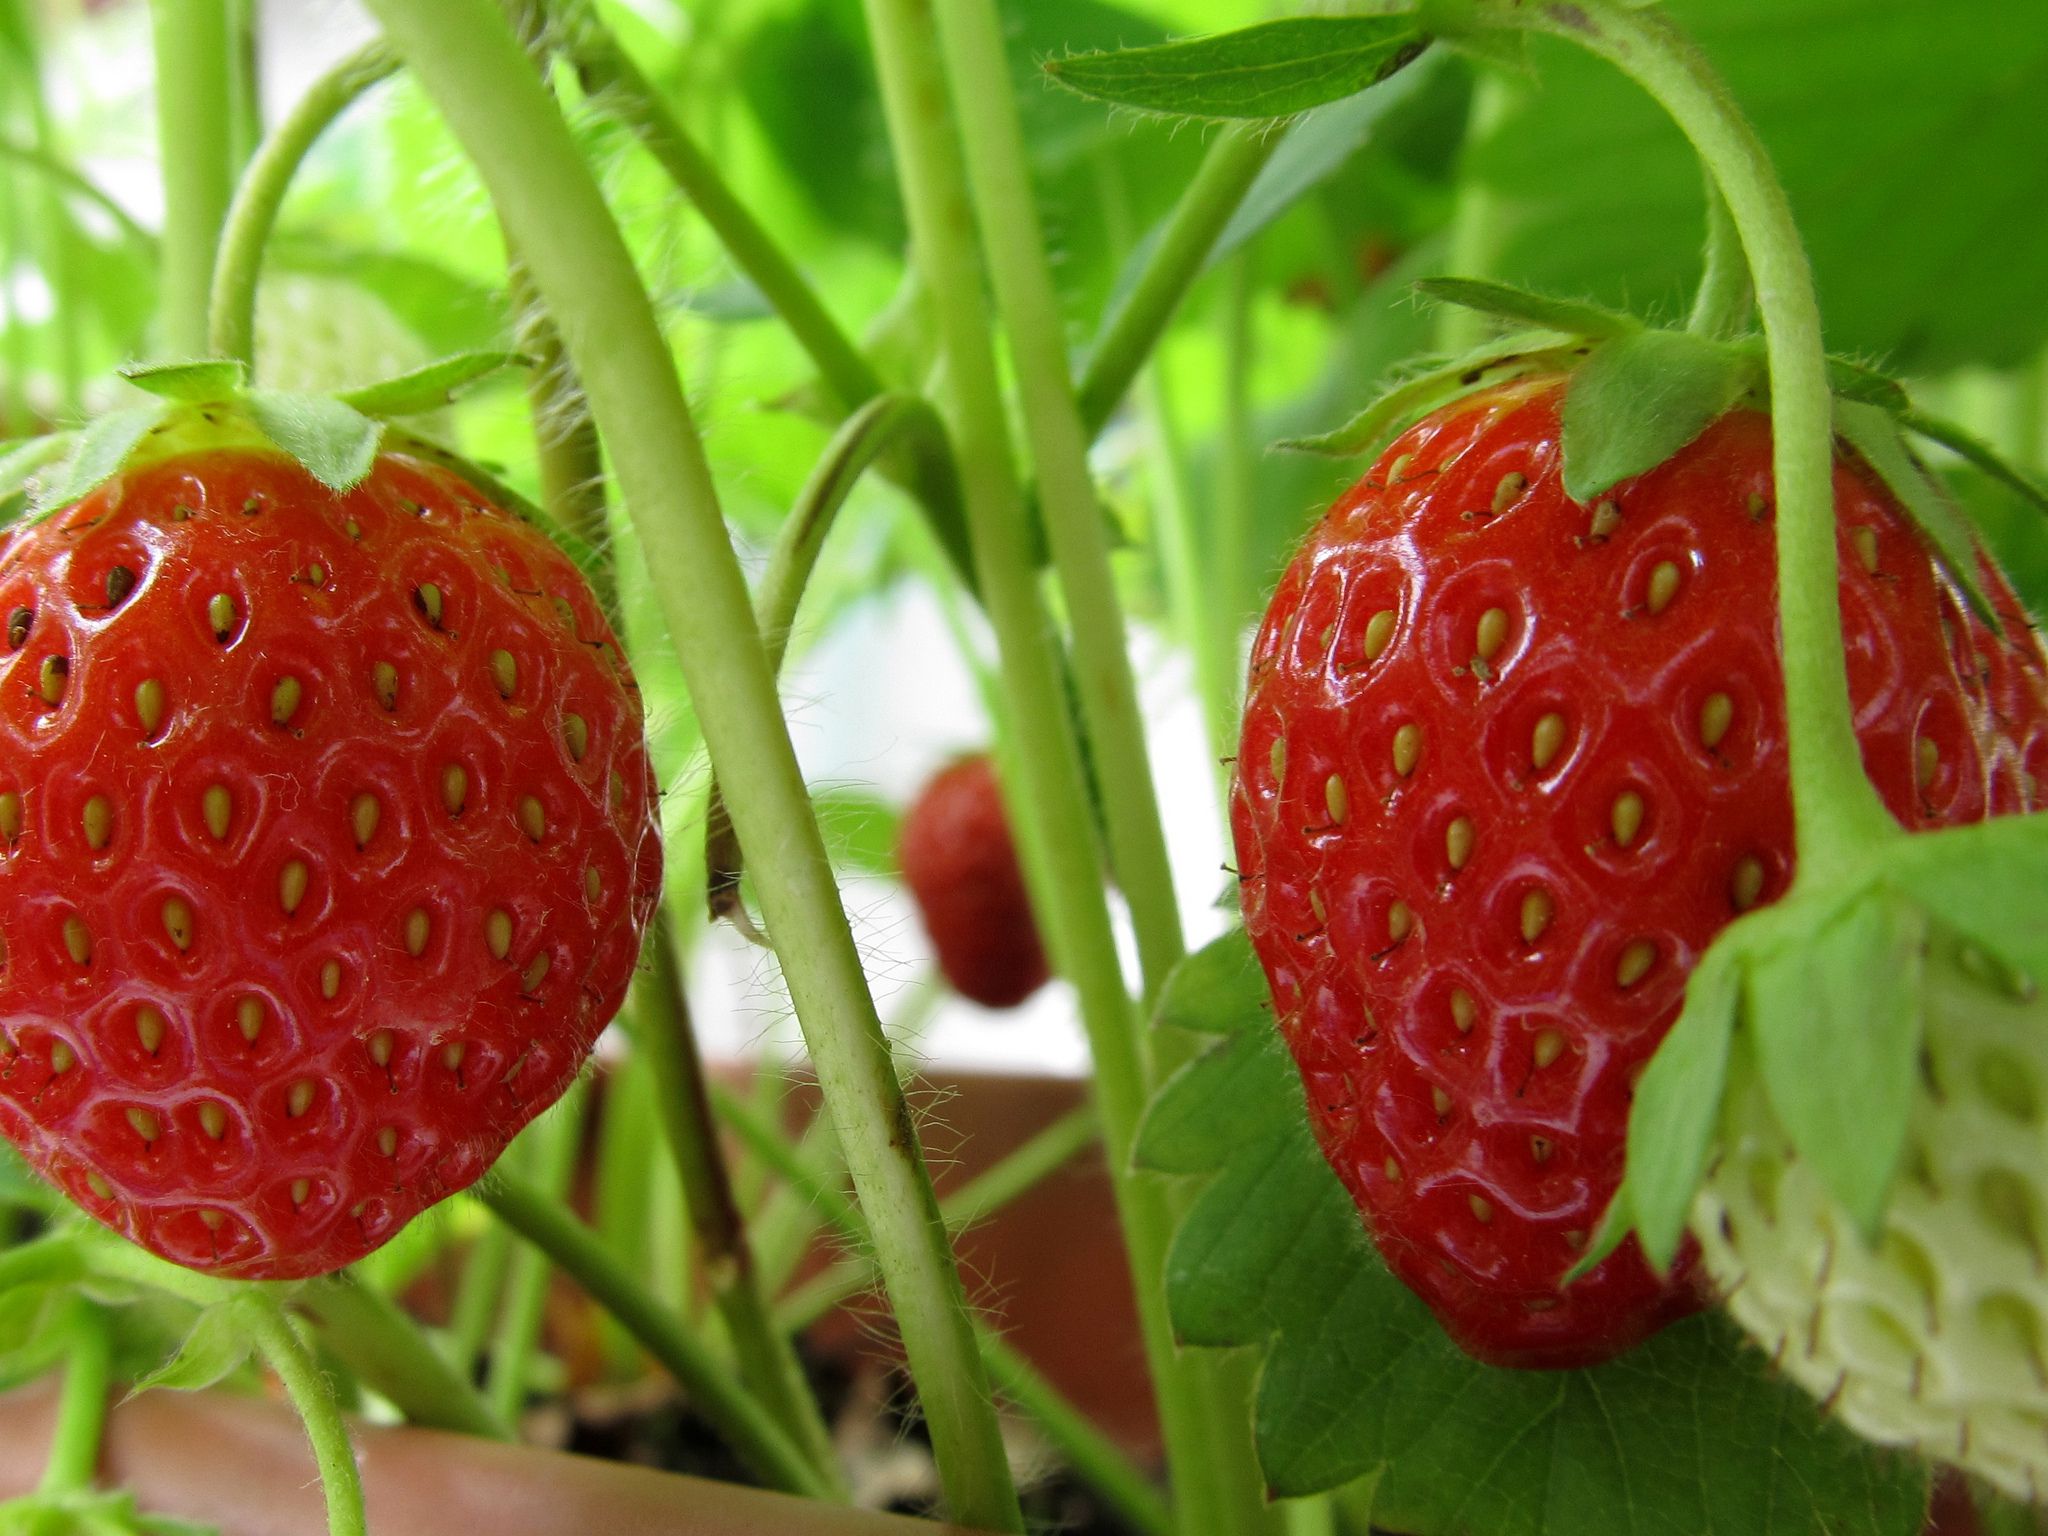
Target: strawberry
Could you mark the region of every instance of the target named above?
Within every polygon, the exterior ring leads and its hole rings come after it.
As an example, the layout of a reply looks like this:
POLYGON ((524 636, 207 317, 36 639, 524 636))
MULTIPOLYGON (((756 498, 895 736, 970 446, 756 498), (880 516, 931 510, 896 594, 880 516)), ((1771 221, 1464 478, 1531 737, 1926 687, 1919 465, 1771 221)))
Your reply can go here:
MULTIPOLYGON (((1407 429, 1313 530, 1281 580, 1254 646, 1233 810, 1246 925, 1267 972, 1322 1150, 1351 1193, 1386 1260, 1470 1354, 1502 1365, 1568 1367, 1608 1358, 1701 1303, 1692 1248, 1660 1279, 1632 1239, 1562 1290, 1622 1177, 1632 1083, 1679 1012, 1688 971, 1724 925, 1786 891, 1794 848, 1775 610, 1769 418, 1754 409, 1731 409, 1664 462, 1579 505, 1563 491, 1559 445, 1564 379, 1550 374, 1484 386, 1407 429)), ((1848 667, 1866 766, 1887 807, 1910 830, 2029 808, 2048 765, 2048 671, 2004 585, 1990 579, 2006 639, 1973 617, 1896 499, 1864 463, 1841 454, 1835 472, 1848 667)))
POLYGON ((1020 1004, 1046 982, 1049 972, 992 762, 985 754, 962 758, 934 776, 919 793, 901 824, 898 843, 899 864, 935 949, 942 973, 959 993, 988 1008, 1008 1008, 1020 1004))
POLYGON ((0 954, 0 1130, 86 1211, 163 1257, 228 1276, 281 1279, 330 1271, 377 1247, 422 1209, 477 1180, 517 1131, 563 1092, 621 1002, 658 889, 661 854, 640 700, 609 625, 582 576, 551 543, 456 474, 421 457, 385 453, 356 488, 338 494, 251 434, 184 423, 84 499, 0 541, 0 954))

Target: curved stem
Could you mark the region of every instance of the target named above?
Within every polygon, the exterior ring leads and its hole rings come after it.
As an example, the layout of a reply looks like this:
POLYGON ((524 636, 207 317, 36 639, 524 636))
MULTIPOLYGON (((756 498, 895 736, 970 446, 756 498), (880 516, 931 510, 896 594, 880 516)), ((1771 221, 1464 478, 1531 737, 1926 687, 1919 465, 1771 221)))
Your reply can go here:
POLYGON ((508 1226, 537 1247, 607 1309, 688 1392, 693 1406, 753 1472, 772 1488, 821 1499, 832 1496, 810 1463, 759 1402, 736 1385, 726 1364, 644 1290, 637 1278, 609 1253, 597 1238, 539 1189, 506 1173, 494 1172, 478 1195, 508 1226))
POLYGON ((1082 419, 1090 439, 1099 434, 1160 338, 1178 305, 1204 268, 1217 241, 1284 135, 1285 129, 1230 126, 1220 132, 1158 239, 1147 265, 1104 324, 1076 392, 1082 419))
POLYGON ((141 251, 154 255, 158 238, 138 222, 122 205, 58 155, 38 145, 21 143, 8 139, 0 139, 0 159, 20 164, 38 172, 60 191, 90 204, 108 217, 126 239, 141 251))
POLYGON ((214 354, 253 363, 257 287, 264 250, 293 178, 318 138, 359 96, 397 70, 398 61, 382 43, 372 43, 341 61, 314 84, 249 164, 228 211, 217 260, 212 265, 207 334, 214 354))
POLYGON ((52 1444, 37 1491, 44 1496, 80 1492, 91 1486, 97 1468, 106 1416, 112 1361, 112 1328, 106 1313, 91 1302, 79 1297, 71 1303, 70 1349, 66 1357, 65 1374, 56 1413, 52 1444))
POLYGON ((499 1419, 465 1375, 456 1371, 411 1316, 381 1291, 346 1272, 307 1283, 293 1299, 320 1326, 325 1347, 357 1378, 393 1403, 410 1423, 503 1441, 512 1439, 511 1430, 499 1419))
POLYGON ((172 357, 199 357, 206 353, 208 295, 218 240, 233 186, 231 36, 226 0, 152 0, 159 150, 164 190, 160 309, 162 346, 172 357))
POLYGON ((1745 328, 1755 300, 1740 238, 1719 185, 1709 172, 1705 185, 1706 229, 1702 277, 1686 327, 1693 333, 1715 339, 1737 336, 1745 328))
POLYGON ((247 1310, 257 1345, 302 1420, 314 1452, 327 1509, 329 1536, 368 1536, 361 1481, 346 1426, 331 1385, 275 1300, 252 1291, 244 1291, 251 1304, 247 1310))
POLYGON ((1014 1495, 983 1367, 909 1107, 903 1097, 791 744, 705 457, 675 366, 633 262, 561 115, 491 0, 371 0, 371 6, 477 166, 554 316, 600 422, 711 754, 720 771, 795 1007, 875 1239, 953 1517, 966 1524, 1009 1525, 1017 1520, 1014 1495))
POLYGON ((1762 146, 1703 58, 1662 19, 1607 0, 1550 1, 1527 9, 1503 6, 1488 12, 1506 26, 1534 28, 1567 39, 1608 60, 1642 86, 1684 130, 1723 195, 1748 259, 1764 326, 1771 388, 1778 595, 1792 789, 1798 844, 1797 882, 1821 884, 1883 839, 1901 835, 1865 774, 1853 723, 1841 629, 1833 483, 1832 399, 1811 272, 1790 208, 1762 146))

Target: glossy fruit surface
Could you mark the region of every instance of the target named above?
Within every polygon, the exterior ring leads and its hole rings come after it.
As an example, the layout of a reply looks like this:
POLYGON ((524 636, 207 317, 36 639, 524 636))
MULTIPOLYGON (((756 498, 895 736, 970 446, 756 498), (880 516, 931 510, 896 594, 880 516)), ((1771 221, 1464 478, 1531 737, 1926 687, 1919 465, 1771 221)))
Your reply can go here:
MULTIPOLYGON (((1793 848, 1775 612, 1769 424, 1759 412, 1731 412, 1665 464, 1583 507, 1563 494, 1558 442, 1563 381, 1550 377, 1480 391, 1406 432, 1313 531, 1281 580, 1254 649, 1233 813, 1247 927, 1267 971, 1323 1152, 1353 1194, 1386 1260, 1471 1354, 1505 1365, 1575 1366, 1613 1355, 1698 1304, 1689 1248, 1669 1284, 1652 1275, 1632 1240, 1567 1290, 1559 1290, 1620 1179, 1632 1082, 1678 1013, 1687 971, 1725 923, 1787 889, 1793 848)), ((1835 475, 1849 676, 1866 766, 1888 807, 1910 829, 2027 808, 2048 763, 2043 659, 2001 582, 2007 640, 1971 616, 1892 497, 1859 467, 1838 458, 1835 475)))
POLYGON ((7 967, 0 977, 0 1130, 87 1211, 168 1259, 225 1274, 269 1279, 326 1272, 376 1247, 423 1208, 476 1180, 519 1129, 563 1092, 621 1002, 660 881, 655 795, 632 677, 586 582, 549 541, 440 467, 388 454, 357 489, 336 496, 280 454, 232 448, 177 456, 121 473, 83 501, 0 542, 0 927, 7 967))
POLYGON ((899 834, 899 863, 947 979, 960 994, 991 1009, 1017 1006, 1044 984, 1049 973, 993 765, 987 756, 972 756, 948 766, 926 784, 905 816, 899 834))

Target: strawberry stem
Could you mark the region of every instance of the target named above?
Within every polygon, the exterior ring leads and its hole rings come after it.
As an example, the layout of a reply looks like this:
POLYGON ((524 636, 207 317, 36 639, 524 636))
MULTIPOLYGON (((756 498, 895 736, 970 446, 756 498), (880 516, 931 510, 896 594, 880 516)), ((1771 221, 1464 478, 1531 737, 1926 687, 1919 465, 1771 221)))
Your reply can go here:
MULTIPOLYGON (((363 1383, 391 1402, 409 1423, 503 1441, 514 1438, 508 1426, 497 1418, 471 1381, 468 1356, 460 1373, 411 1316, 357 1271, 346 1271, 306 1283, 296 1294, 296 1303, 320 1325, 324 1348, 363 1383)), ((479 1238, 506 1231, 492 1223, 479 1238)))
POLYGON ((106 1418, 112 1362, 112 1332, 109 1318, 99 1306, 81 1297, 74 1297, 67 1309, 70 1315, 65 1329, 69 1341, 50 1450, 37 1491, 44 1496, 80 1492, 90 1487, 96 1472, 106 1418))
POLYGON ((326 1504, 329 1536, 368 1536, 363 1493, 354 1453, 331 1383, 275 1298, 253 1287, 240 1291, 249 1303, 246 1312, 259 1351, 278 1378, 303 1423, 313 1449, 326 1504))
POLYGON ((1754 294, 1740 239, 1719 186, 1710 172, 1705 178, 1706 231, 1702 277, 1686 329, 1694 334, 1720 340, 1737 336, 1745 329, 1754 305, 1754 294))
POLYGON ((1647 91, 1686 134, 1724 198, 1748 261, 1763 322, 1771 387, 1778 596, 1800 884, 1822 884, 1866 854, 1871 844, 1900 834, 1863 770, 1851 709, 1840 617, 1834 500, 1832 400, 1810 267, 1790 209, 1765 150, 1703 57, 1664 18, 1608 0, 1548 0, 1532 6, 1500 4, 1482 13, 1504 27, 1536 30, 1566 39, 1609 61, 1647 91))
POLYGON ((226 0, 152 0, 158 126, 164 198, 160 278, 160 345, 173 357, 203 357, 207 346, 208 297, 217 244, 233 188, 231 36, 226 0))

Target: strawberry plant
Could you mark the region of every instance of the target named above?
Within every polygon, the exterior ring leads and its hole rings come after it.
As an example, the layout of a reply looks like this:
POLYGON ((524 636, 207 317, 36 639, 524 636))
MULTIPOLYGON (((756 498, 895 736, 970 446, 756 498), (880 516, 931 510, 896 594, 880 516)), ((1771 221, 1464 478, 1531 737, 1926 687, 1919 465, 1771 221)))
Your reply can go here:
MULTIPOLYGON (((2048 601, 2045 21, 1996 0, 1833 9, 1815 0, 1395 0, 1278 14, 1224 0, 363 0, 334 46, 243 0, 0 1, 0 1132, 0 1384, 57 1376, 46 1471, 0 1506, 8 1530, 178 1531, 230 1509, 99 1474, 121 1389, 283 1395, 302 1423, 333 1536, 405 1499, 368 1420, 460 1432, 432 1454, 548 1437, 806 1498, 745 1517, 857 1530, 884 1504, 972 1529, 1509 1536, 2036 1530, 2048 1477, 2047 663, 2033 617, 2048 601), (1085 1102, 964 1141, 935 1082, 983 1060, 1085 1063, 1085 1102), (843 1342, 863 1298, 887 1345, 843 1342)), ((700 1487, 660 1485, 680 1531, 716 1518, 700 1487)))

